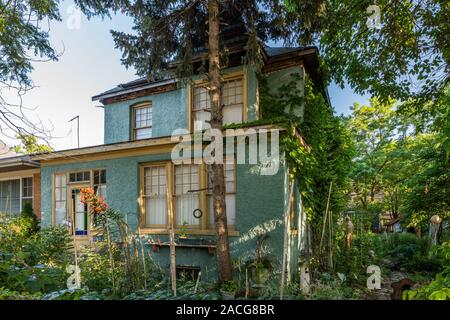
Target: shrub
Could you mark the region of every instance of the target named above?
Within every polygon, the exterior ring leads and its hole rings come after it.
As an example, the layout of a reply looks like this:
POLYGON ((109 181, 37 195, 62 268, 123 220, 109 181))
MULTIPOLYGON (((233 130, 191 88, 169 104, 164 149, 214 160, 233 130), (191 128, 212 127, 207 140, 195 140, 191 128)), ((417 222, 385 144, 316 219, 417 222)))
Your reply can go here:
POLYGON ((418 238, 413 234, 405 233, 403 234, 394 234, 389 244, 390 249, 390 255, 399 268, 403 268, 409 272, 420 272, 435 273, 442 270, 442 263, 430 250, 427 237, 418 238))
POLYGON ((31 203, 28 202, 24 204, 21 214, 21 218, 26 219, 30 220, 29 221, 28 235, 34 234, 39 231, 39 221, 37 217, 34 213, 33 208, 31 203))

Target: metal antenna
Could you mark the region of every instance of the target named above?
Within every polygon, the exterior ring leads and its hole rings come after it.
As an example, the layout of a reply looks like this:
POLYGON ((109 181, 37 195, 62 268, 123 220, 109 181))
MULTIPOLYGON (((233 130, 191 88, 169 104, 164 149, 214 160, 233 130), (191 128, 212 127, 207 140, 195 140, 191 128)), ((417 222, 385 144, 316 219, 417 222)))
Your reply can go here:
POLYGON ((79 115, 78 115, 74 117, 67 122, 71 122, 76 119, 77 121, 77 144, 79 149, 80 147, 80 139, 79 124, 79 115))

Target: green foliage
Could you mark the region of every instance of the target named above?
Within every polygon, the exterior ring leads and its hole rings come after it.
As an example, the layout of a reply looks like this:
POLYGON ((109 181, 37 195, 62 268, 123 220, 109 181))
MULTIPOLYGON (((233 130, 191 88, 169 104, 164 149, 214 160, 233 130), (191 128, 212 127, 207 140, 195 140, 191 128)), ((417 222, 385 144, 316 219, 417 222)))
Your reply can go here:
POLYGON ((450 242, 446 242, 441 245, 434 248, 434 252, 443 265, 445 269, 440 273, 436 274, 435 279, 428 284, 415 290, 408 290, 403 293, 403 299, 408 300, 450 300, 450 242))
POLYGON ((54 149, 45 144, 39 144, 36 136, 35 135, 19 133, 18 137, 17 138, 21 140, 21 145, 18 145, 11 148, 14 152, 21 154, 31 154, 45 152, 50 152, 54 149))
MULTIPOLYGON (((300 41, 308 39, 301 36, 304 29, 313 35, 312 40, 320 42, 325 62, 334 80, 342 86, 347 81, 357 93, 369 93, 373 96, 380 96, 385 102, 390 97, 405 101, 414 96, 430 98, 438 97, 448 83, 448 72, 450 57, 448 46, 446 23, 449 19, 448 2, 440 0, 418 1, 377 1, 381 15, 381 29, 369 28, 366 23, 370 15, 366 10, 374 1, 360 1, 345 0, 341 1, 316 1, 314 5, 310 5, 311 12, 305 12, 305 5, 311 3, 303 1, 289 1, 298 5, 295 14, 301 22, 305 16, 315 15, 315 20, 310 24, 300 24, 300 41)), ((419 111, 423 105, 419 101, 414 107, 419 111)))
MULTIPOLYGON (((80 254, 79 261, 79 265, 81 272, 81 285, 87 290, 97 292, 101 292, 105 297, 120 298, 128 295, 132 292, 138 291, 131 285, 129 280, 125 258, 122 251, 116 244, 112 247, 114 271, 114 276, 116 288, 116 292, 112 292, 112 284, 111 269, 109 251, 106 243, 98 242, 95 248, 83 248, 80 254)), ((145 260, 147 277, 145 280, 148 288, 154 288, 163 280, 163 272, 159 266, 155 264, 153 260, 146 258, 145 260)), ((141 265, 141 269, 142 283, 144 283, 144 275, 142 261, 140 261, 141 265)))
POLYGON ((330 185, 333 181, 333 188, 330 201, 330 211, 339 212, 346 206, 346 192, 349 182, 347 178, 350 168, 349 164, 353 155, 353 145, 350 133, 346 127, 344 119, 334 116, 332 107, 328 104, 321 91, 309 78, 306 79, 305 88, 305 96, 293 86, 299 80, 295 74, 291 81, 280 88, 276 94, 270 94, 267 88, 261 87, 261 104, 262 112, 274 117, 284 115, 294 125, 299 128, 310 148, 309 152, 294 136, 288 136, 282 139, 282 145, 291 173, 295 175, 308 217, 312 227, 312 243, 315 247, 320 243, 321 224, 325 210, 330 185), (303 118, 296 118, 293 114, 294 107, 298 107, 304 105, 304 113, 303 118))
POLYGON ((411 100, 399 105, 393 100, 383 102, 376 98, 372 98, 369 105, 354 105, 352 114, 349 120, 349 124, 355 140, 358 155, 354 160, 354 168, 351 173, 352 183, 351 191, 355 194, 353 206, 360 210, 369 211, 377 206, 378 213, 388 212, 395 218, 401 216, 403 226, 427 229, 430 216, 438 214, 444 219, 448 218, 450 211, 450 170, 445 143, 443 143, 442 131, 445 126, 442 111, 450 108, 444 105, 443 99, 425 104, 426 116, 415 115, 411 108, 411 100), (375 197, 380 191, 383 196, 381 200, 375 197))
MULTIPOLYGON (((1 217, 0 224, 0 282, 5 286, 5 290, 16 291, 25 296, 39 292, 43 293, 61 289, 65 284, 66 275, 64 270, 67 263, 71 262, 70 247, 70 238, 66 229, 61 227, 57 227, 43 230, 36 233, 30 233, 30 226, 32 226, 32 219, 25 217, 21 217, 11 218, 1 217)), ((14 298, 14 292, 11 298, 14 298)))
POLYGON ((28 231, 28 235, 35 234, 38 230, 39 232, 39 221, 37 217, 34 213, 33 208, 31 203, 28 202, 24 204, 21 214, 21 217, 25 220, 29 220, 30 226, 30 227, 28 231))
POLYGON ((154 286, 151 291, 143 290, 136 291, 125 297, 124 300, 218 300, 222 298, 214 284, 200 282, 195 294, 196 281, 189 281, 183 279, 177 280, 177 296, 175 297, 170 289, 170 283, 169 279, 165 279, 165 280, 154 286))
POLYGON ((99 294, 96 292, 92 292, 86 289, 62 289, 64 290, 55 291, 47 294, 42 297, 42 300, 102 300, 105 298, 103 295, 99 294))
POLYGON ((236 292, 237 288, 237 284, 233 281, 226 281, 228 282, 224 282, 221 286, 220 289, 226 292, 230 292, 231 293, 236 292))
POLYGON ((0 44, 2 48, 2 56, 0 60, 0 80, 2 83, 15 82, 25 85, 31 85, 31 81, 29 75, 33 69, 32 64, 33 56, 43 57, 53 60, 57 60, 57 55, 50 45, 48 33, 45 28, 46 21, 55 20, 61 20, 58 7, 59 1, 51 0, 39 1, 27 0, 25 1, 4 1, 0 2, 0 44))
POLYGON ((430 252, 429 240, 425 237, 419 238, 415 235, 410 233, 395 233, 387 239, 386 253, 398 269, 404 269, 409 272, 414 273, 429 273, 434 274, 437 272, 441 271, 444 266, 443 261, 431 250, 430 252))
POLYGON ((0 300, 38 300, 42 297, 40 293, 30 294, 26 294, 15 291, 2 287, 0 289, 0 300))

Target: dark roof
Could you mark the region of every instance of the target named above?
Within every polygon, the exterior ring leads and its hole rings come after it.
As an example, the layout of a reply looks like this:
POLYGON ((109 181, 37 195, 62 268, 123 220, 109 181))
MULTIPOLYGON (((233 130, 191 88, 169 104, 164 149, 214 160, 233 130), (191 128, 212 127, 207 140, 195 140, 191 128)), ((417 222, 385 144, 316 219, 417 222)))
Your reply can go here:
MULTIPOLYGON (((154 81, 150 81, 144 77, 128 82, 120 84, 116 87, 101 93, 92 97, 93 101, 99 100, 101 101, 105 98, 139 90, 149 87, 155 87, 169 83, 176 82, 174 76, 169 74, 165 77, 154 81)), ((312 73, 317 73, 318 69, 320 69, 317 56, 318 51, 316 47, 312 46, 302 47, 276 47, 262 46, 267 57, 268 58, 275 58, 296 52, 299 52, 313 49, 315 52, 314 57, 306 57, 307 63, 310 67, 308 71, 312 73)), ((244 45, 239 47, 244 51, 244 45)))
POLYGON ((273 57, 289 53, 293 52, 298 51, 315 48, 316 47, 271 47, 265 46, 264 49, 268 57, 273 57))

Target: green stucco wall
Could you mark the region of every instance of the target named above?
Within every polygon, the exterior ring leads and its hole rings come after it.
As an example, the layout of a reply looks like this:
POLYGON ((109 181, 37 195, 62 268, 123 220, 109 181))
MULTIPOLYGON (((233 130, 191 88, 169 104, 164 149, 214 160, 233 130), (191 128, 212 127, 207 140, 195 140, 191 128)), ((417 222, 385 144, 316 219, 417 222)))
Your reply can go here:
MULTIPOLYGON (((109 104, 104 107, 104 143, 107 144, 131 140, 131 107, 136 104, 148 101, 152 102, 153 122, 153 137, 170 136, 175 129, 188 129, 188 90, 186 85, 179 83, 180 88, 173 91, 157 94, 121 102, 109 104)), ((258 119, 258 85, 256 75, 252 67, 247 67, 247 104, 248 108, 247 121, 253 121, 258 119)), ((235 72, 243 70, 243 67, 232 67, 224 70, 224 74, 235 72)))
POLYGON ((104 130, 105 144, 127 141, 130 140, 130 136, 131 132, 130 128, 131 120, 131 106, 142 102, 151 101, 152 105, 153 124, 153 137, 170 136, 175 129, 188 127, 187 104, 187 88, 183 86, 176 90, 164 93, 156 94, 149 96, 111 104, 105 106, 105 123, 104 130))
MULTIPOLYGON (((283 217, 288 201, 288 176, 283 163, 276 175, 259 175, 256 165, 238 164, 236 168, 236 228, 240 236, 230 238, 230 246, 233 259, 252 257, 255 253, 258 235, 268 232, 269 236, 265 243, 265 251, 272 256, 275 263, 279 267, 281 263, 281 256, 283 248, 283 234, 284 226, 283 217)), ((104 168, 107 172, 107 200, 111 207, 127 215, 127 219, 130 231, 137 231, 138 217, 139 167, 140 163, 170 159, 170 154, 153 155, 87 162, 72 164, 42 167, 41 191, 42 195, 42 224, 45 228, 51 225, 52 205, 52 177, 54 173, 87 169, 95 169, 104 168)), ((216 275, 215 270, 216 261, 214 255, 209 255, 207 249, 187 248, 177 248, 177 265, 201 266, 204 279, 214 280, 216 275)), ((157 262, 166 269, 169 263, 169 253, 168 248, 162 248, 157 252, 152 252, 149 247, 149 251, 157 262)), ((154 239, 158 238, 164 241, 168 239, 166 235, 152 235, 148 237, 154 239)), ((196 238, 210 239, 214 236, 198 236, 196 238)), ((296 252, 290 252, 292 256, 296 252)), ((296 247, 293 243, 292 248, 296 247)))

